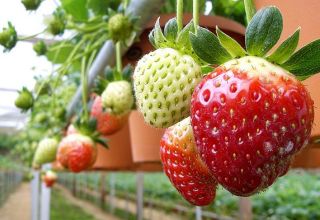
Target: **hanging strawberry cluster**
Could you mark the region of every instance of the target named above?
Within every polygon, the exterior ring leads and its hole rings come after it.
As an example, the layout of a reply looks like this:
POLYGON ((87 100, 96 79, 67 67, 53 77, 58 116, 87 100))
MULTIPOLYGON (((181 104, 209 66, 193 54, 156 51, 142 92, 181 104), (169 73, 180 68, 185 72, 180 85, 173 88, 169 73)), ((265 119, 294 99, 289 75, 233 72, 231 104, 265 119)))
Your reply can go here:
POLYGON ((307 90, 298 79, 304 79, 320 71, 320 40, 316 40, 297 51, 300 29, 287 39, 274 52, 268 53, 278 43, 283 27, 282 15, 275 6, 266 7, 256 13, 251 0, 245 0, 248 23, 246 31, 246 50, 237 42, 217 27, 215 35, 208 30, 198 26, 198 1, 194 0, 194 28, 189 23, 183 30, 181 21, 182 1, 177 0, 177 18, 171 20, 167 23, 163 34, 157 21, 154 29, 150 34, 150 42, 158 49, 140 59, 134 73, 134 86, 139 109, 143 115, 146 122, 155 127, 168 127, 160 143, 160 152, 164 171, 172 183, 187 201, 195 205, 207 205, 214 200, 217 183, 235 195, 248 196, 261 192, 274 183, 277 178, 286 174, 295 155, 308 143, 314 118, 313 102, 307 90), (200 65, 213 69, 210 73, 203 73, 200 65))

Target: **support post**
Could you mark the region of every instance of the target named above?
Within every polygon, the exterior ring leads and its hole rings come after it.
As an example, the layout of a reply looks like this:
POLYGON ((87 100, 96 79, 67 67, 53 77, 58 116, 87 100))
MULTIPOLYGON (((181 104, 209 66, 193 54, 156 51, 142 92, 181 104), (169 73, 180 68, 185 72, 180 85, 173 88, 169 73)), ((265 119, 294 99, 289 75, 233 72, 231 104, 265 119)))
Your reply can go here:
POLYGON ((136 184, 137 202, 136 200, 137 206, 136 204, 137 210, 137 220, 143 220, 143 208, 144 204, 143 204, 144 184, 144 173, 142 172, 137 172, 136 177, 136 184))
MULTIPOLYGON (((40 220, 50 220, 50 206, 51 192, 51 188, 47 187, 44 182, 41 182, 41 194, 40 199, 41 197, 40 210, 40 220)), ((44 171, 52 169, 51 168, 51 164, 46 164, 42 166, 44 171)))
POLYGON ((106 180, 106 176, 105 172, 101 172, 100 177, 100 207, 103 209, 105 206, 105 201, 106 191, 105 187, 106 183, 105 178, 106 180))
POLYGON ((239 219, 242 220, 252 220, 253 215, 252 214, 252 208, 251 201, 249 197, 239 197, 239 219))
POLYGON ((39 210, 40 192, 39 188, 40 182, 40 172, 34 170, 33 172, 32 170, 33 178, 31 182, 31 203, 31 219, 34 220, 39 220, 39 210))
POLYGON ((196 220, 202 220, 202 211, 201 207, 197 206, 196 206, 195 210, 196 209, 195 211, 196 215, 196 220))
POLYGON ((115 177, 114 173, 111 173, 109 174, 110 178, 110 196, 109 200, 110 204, 110 213, 112 214, 114 211, 114 205, 115 189, 115 177))

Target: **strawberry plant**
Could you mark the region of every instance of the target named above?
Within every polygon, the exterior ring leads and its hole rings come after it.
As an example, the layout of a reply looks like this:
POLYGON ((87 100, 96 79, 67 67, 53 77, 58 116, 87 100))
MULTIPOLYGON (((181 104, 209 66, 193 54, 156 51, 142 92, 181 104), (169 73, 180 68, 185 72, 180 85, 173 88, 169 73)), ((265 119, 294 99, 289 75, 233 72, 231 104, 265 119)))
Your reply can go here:
POLYGON ((246 31, 246 51, 237 42, 217 28, 217 36, 206 29, 199 27, 197 33, 190 33, 191 43, 194 51, 202 60, 211 65, 221 65, 205 77, 196 88, 192 96, 191 113, 191 119, 196 142, 200 155, 214 176, 218 183, 235 195, 244 196, 250 196, 265 189, 274 183, 277 178, 285 175, 289 168, 292 158, 308 143, 314 118, 313 102, 308 92, 299 80, 320 71, 320 40, 315 41, 295 52, 299 36, 299 29, 279 46, 273 53, 268 53, 273 46, 278 42, 282 31, 282 17, 278 8, 272 6, 264 8, 254 14, 251 1, 245 1, 249 24, 246 31))

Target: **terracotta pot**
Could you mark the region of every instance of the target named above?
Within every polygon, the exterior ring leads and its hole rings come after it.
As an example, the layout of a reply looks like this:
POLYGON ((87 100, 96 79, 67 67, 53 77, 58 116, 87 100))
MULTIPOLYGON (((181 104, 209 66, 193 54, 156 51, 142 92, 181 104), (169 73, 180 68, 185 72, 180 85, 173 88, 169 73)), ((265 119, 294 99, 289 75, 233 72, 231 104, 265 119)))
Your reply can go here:
POLYGON ((159 143, 165 129, 157 129, 150 126, 145 123, 142 115, 137 111, 132 111, 129 117, 130 134, 131 144, 132 157, 134 162, 160 162, 159 147, 159 143))
POLYGON ((126 123, 124 127, 119 131, 112 135, 107 136, 109 149, 107 149, 100 145, 98 145, 98 156, 96 161, 92 168, 94 170, 110 170, 114 171, 121 170, 130 170, 133 165, 133 162, 131 152, 130 136, 128 123, 126 123))
POLYGON ((292 165, 292 168, 298 168, 311 169, 315 169, 320 167, 320 151, 319 144, 310 144, 310 145, 299 153, 295 158, 292 165))
MULTIPOLYGON (((215 31, 216 26, 219 26, 223 31, 237 40, 240 44, 244 46, 245 39, 244 36, 245 31, 245 27, 238 23, 229 19, 223 17, 217 16, 207 16, 201 15, 199 21, 200 25, 207 28, 212 31, 215 31)), ((130 63, 131 65, 135 66, 137 61, 144 55, 154 50, 153 46, 149 42, 148 36, 151 30, 152 30, 157 19, 156 17, 148 23, 145 29, 140 36, 140 40, 131 46, 123 58, 123 62, 126 64, 130 63)), ((160 23, 161 27, 164 27, 165 23, 172 18, 175 17, 175 14, 161 14, 160 17, 160 23)), ((192 14, 184 14, 183 22, 185 26, 192 18, 192 14)))
POLYGON ((259 9, 266 6, 273 5, 277 6, 281 10, 283 17, 284 27, 282 35, 280 42, 284 40, 289 36, 293 34, 296 29, 300 26, 301 28, 299 47, 305 45, 309 42, 313 41, 320 38, 320 30, 319 25, 320 15, 319 11, 320 5, 320 0, 310 0, 306 1, 300 0, 255 0, 255 4, 258 10, 259 9))

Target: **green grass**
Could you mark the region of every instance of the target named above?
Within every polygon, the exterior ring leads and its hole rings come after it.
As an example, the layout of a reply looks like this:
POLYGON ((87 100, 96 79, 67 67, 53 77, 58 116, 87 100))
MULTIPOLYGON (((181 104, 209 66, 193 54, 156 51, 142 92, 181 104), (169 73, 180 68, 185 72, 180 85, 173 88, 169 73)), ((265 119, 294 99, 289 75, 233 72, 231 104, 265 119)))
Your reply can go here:
POLYGON ((52 220, 63 220, 61 219, 68 220, 96 220, 93 216, 83 211, 83 209, 79 207, 68 202, 62 194, 62 192, 56 189, 52 189, 51 209, 50 218, 52 220))

